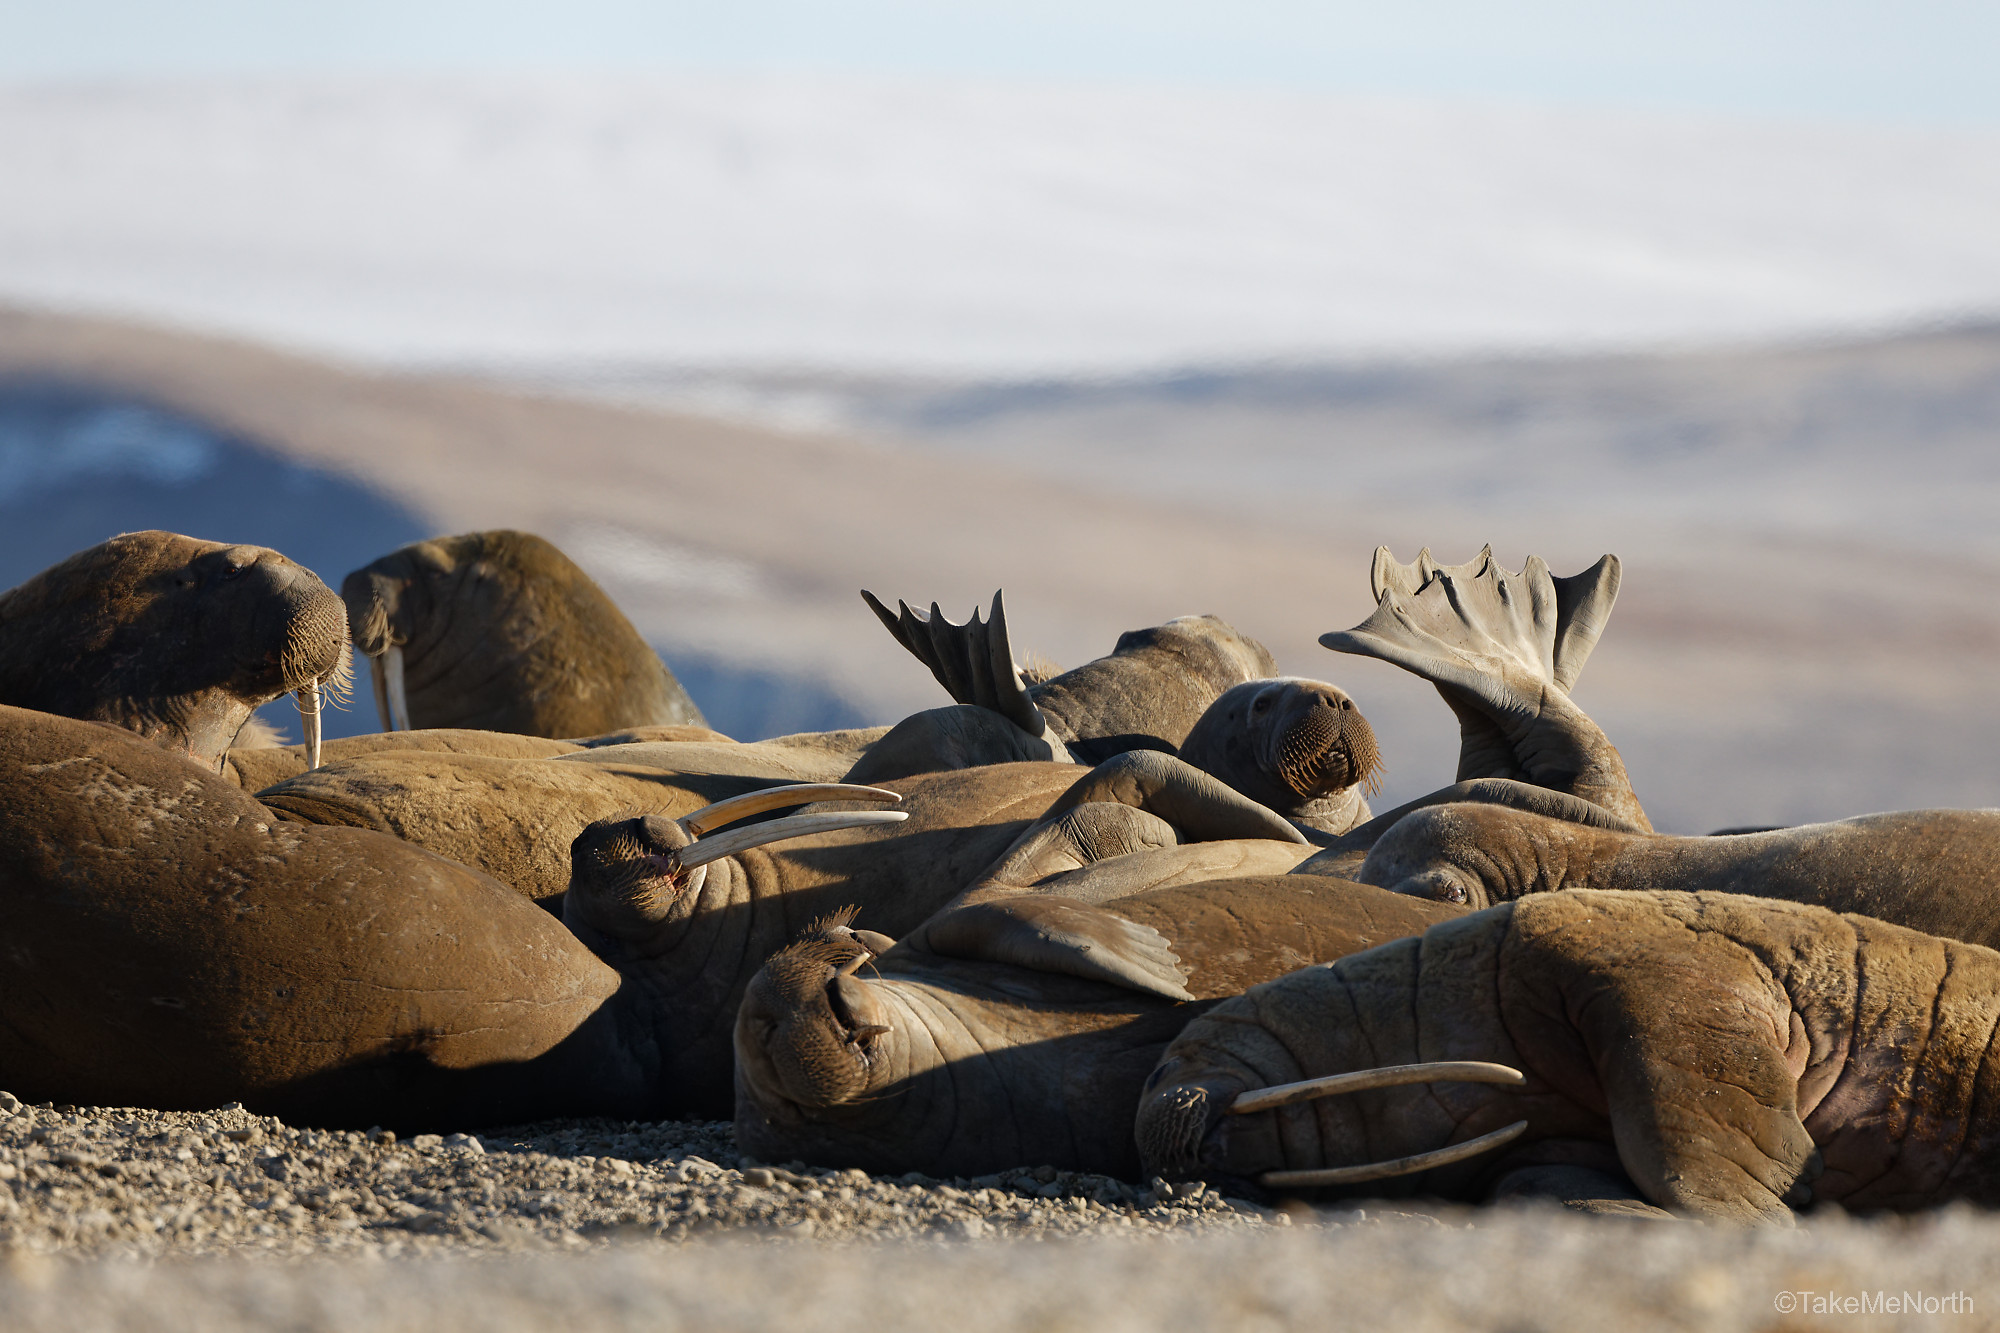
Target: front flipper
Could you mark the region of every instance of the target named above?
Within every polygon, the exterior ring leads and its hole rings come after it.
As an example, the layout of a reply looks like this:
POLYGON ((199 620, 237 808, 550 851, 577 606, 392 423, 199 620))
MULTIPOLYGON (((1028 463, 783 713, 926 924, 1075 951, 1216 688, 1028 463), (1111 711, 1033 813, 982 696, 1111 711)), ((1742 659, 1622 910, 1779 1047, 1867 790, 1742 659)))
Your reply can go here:
POLYGON ((1166 938, 1154 929, 1099 908, 1059 898, 1017 893, 948 909, 931 918, 897 946, 936 955, 1016 965, 1033 970, 1068 975, 1185 1001, 1194 999, 1185 986, 1186 973, 1166 938))
POLYGON ((1134 750, 1107 759, 1082 777, 1052 804, 1042 820, 1049 821, 1078 806, 1093 802, 1114 802, 1149 812, 1175 827, 1184 843, 1244 838, 1265 838, 1301 844, 1309 840, 1281 815, 1177 757, 1153 750, 1134 750))
POLYGON ((1439 566, 1425 549, 1413 565, 1397 564, 1384 547, 1377 550, 1371 581, 1379 601, 1374 614, 1354 629, 1322 635, 1324 647, 1389 661, 1432 682, 1461 722, 1459 779, 1511 778, 1578 795, 1650 830, 1616 748, 1567 695, 1603 630, 1620 583, 1620 562, 1609 554, 1577 577, 1556 579, 1539 557, 1531 556, 1519 574, 1501 569, 1488 547, 1465 566, 1439 566))
POLYGON ((928 612, 914 610, 900 600, 895 614, 866 589, 860 594, 895 639, 927 667, 956 703, 992 709, 1032 737, 1042 737, 1047 729, 1047 720, 1028 694, 1013 656, 1007 630, 1002 591, 995 592, 988 620, 983 623, 976 608, 964 624, 949 622, 935 601, 928 612))

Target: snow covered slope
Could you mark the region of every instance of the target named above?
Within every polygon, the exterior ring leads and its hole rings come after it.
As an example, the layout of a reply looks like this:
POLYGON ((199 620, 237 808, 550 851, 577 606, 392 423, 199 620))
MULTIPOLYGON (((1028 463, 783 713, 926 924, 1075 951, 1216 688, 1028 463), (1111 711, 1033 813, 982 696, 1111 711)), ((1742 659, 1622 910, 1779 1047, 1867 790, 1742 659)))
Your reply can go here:
POLYGON ((1370 351, 1594 345, 1757 337, 2000 308, 2000 134, 1642 118, 1555 111, 1162 89, 742 78, 417 80, 0 88, 0 300, 145 315, 363 359, 411 364, 636 360, 682 364, 931 369, 980 374, 1081 371, 1370 351))

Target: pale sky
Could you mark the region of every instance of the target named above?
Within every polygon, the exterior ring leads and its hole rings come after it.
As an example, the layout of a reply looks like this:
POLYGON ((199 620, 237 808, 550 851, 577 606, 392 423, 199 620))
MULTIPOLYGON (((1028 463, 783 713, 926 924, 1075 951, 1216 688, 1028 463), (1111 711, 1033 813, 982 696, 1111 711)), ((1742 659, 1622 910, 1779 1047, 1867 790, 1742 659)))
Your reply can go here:
POLYGON ((0 79, 34 82, 110 76, 353 71, 802 68, 834 72, 1217 84, 1322 92, 1605 105, 1628 108, 1920 124, 2000 125, 2000 4, 1992 0, 1402 0, 843 0, 704 0, 175 0, 0 0, 0 79))

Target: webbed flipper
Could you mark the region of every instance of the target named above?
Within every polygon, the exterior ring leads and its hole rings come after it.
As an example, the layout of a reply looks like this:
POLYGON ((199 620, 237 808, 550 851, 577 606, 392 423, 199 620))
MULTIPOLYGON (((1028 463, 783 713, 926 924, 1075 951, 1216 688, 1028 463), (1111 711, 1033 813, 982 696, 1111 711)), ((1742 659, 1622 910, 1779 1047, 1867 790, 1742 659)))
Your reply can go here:
POLYGON ((866 589, 860 594, 895 639, 927 667, 956 703, 987 708, 1001 715, 1033 737, 1043 736, 1047 722, 1029 695, 1013 657, 1005 617, 1003 591, 996 591, 986 622, 976 608, 965 623, 951 623, 934 601, 928 613, 916 610, 900 600, 895 614, 866 589))
POLYGON ((1194 998, 1185 985, 1187 973, 1165 937, 1151 927, 1094 906, 1051 896, 1018 893, 992 896, 938 913, 897 945, 937 955, 1006 964, 1104 982, 1185 1002, 1194 998))
POLYGON ((1462 723, 1458 779, 1509 778, 1578 795, 1650 831, 1617 750, 1568 695, 1603 630, 1618 591, 1622 566, 1611 554, 1572 578, 1555 578, 1540 557, 1530 556, 1520 572, 1507 571, 1492 557, 1490 545, 1463 566, 1439 566, 1426 547, 1413 564, 1396 563, 1386 547, 1377 550, 1370 576, 1378 607, 1359 627, 1321 636, 1324 647, 1391 662, 1432 682, 1462 723))

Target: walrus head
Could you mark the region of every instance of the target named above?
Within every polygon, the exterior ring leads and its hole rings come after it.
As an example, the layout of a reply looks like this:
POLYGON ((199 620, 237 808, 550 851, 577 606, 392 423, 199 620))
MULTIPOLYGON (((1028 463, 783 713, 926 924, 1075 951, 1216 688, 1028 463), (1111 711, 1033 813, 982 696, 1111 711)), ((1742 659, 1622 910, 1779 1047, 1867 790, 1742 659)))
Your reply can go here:
POLYGON ((556 546, 532 533, 496 529, 438 538, 401 548, 346 576, 341 587, 356 648, 370 660, 384 729, 458 727, 551 737, 596 736, 626 728, 657 725, 705 725, 702 715, 660 659, 604 591, 556 546))
POLYGON ((849 908, 810 925, 798 940, 770 958, 749 985, 734 1030, 740 1101, 752 1101, 767 1120, 783 1118, 791 1107, 823 1110, 864 1099, 883 1056, 880 1044, 893 1031, 881 1004, 855 972, 893 944, 884 937, 850 927, 857 909, 849 908))
POLYGON ((1180 758, 1276 811, 1312 823, 1337 815, 1338 833, 1358 822, 1345 807, 1352 805, 1366 818, 1358 796, 1378 788, 1381 760, 1373 731, 1350 697, 1332 684, 1304 679, 1282 678, 1245 682, 1224 692, 1202 715, 1180 748, 1180 758))
POLYGON ((345 611, 340 598, 312 572, 268 548, 204 541, 159 530, 125 534, 78 553, 0 596, 0 702, 71 717, 119 724, 215 770, 255 708, 290 691, 298 694, 310 749, 316 750, 321 687, 344 688, 347 672, 345 611))
POLYGON ((711 865, 728 857, 776 842, 868 824, 897 823, 907 818, 906 812, 882 809, 817 811, 725 828, 781 808, 827 801, 893 806, 902 798, 895 791, 852 784, 806 784, 775 786, 726 799, 676 819, 656 814, 627 814, 589 824, 571 843, 571 878, 563 903, 564 921, 589 947, 614 965, 659 958, 672 950, 680 929, 699 910, 711 865))

